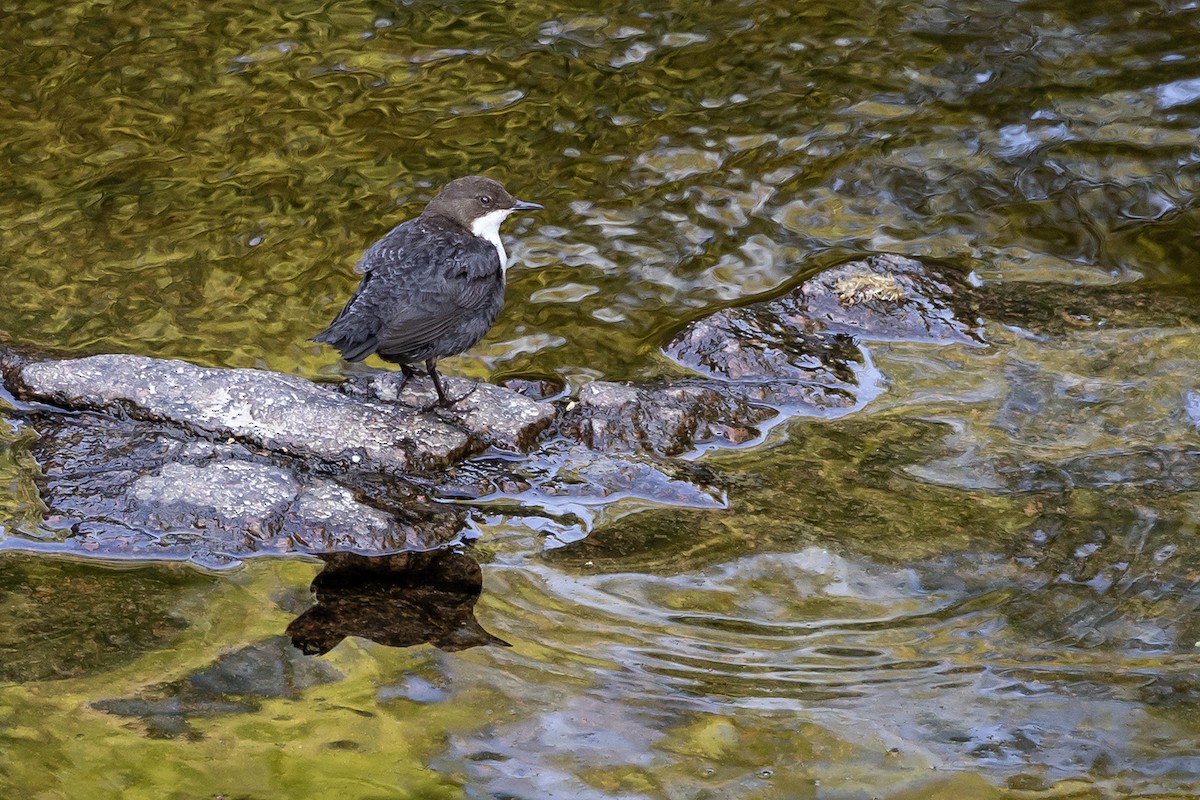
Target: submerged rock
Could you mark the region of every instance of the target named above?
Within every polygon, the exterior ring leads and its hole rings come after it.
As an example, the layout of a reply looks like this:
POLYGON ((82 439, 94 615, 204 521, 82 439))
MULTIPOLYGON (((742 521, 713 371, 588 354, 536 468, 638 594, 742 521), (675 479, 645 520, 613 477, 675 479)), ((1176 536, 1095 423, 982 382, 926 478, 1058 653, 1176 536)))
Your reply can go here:
POLYGON ((135 573, 81 563, 76 559, 44 559, 28 553, 0 553, 0 595, 4 596, 6 612, 0 619, 0 679, 5 685, 90 680, 113 673, 146 656, 170 648, 189 626, 179 609, 180 595, 208 599, 215 577, 196 570, 180 570, 164 565, 145 565, 135 573))
POLYGON ((697 462, 626 453, 612 454, 602 453, 560 437, 545 443, 531 453, 531 458, 519 461, 485 458, 469 461, 451 470, 437 489, 443 496, 484 501, 501 500, 508 504, 515 500, 522 508, 554 511, 564 506, 599 505, 617 498, 638 498, 655 504, 705 508, 725 507, 725 493, 719 477, 697 462))
POLYGON ((723 310, 690 324, 669 343, 666 349, 667 354, 680 364, 707 376, 733 381, 785 381, 853 388, 854 378, 850 365, 862 362, 862 354, 851 336, 815 329, 810 320, 785 312, 779 300, 763 304, 723 310))
MULTIPOLYGON (((315 602, 288 625, 285 636, 274 636, 228 653, 176 680, 146 687, 129 696, 106 698, 91 703, 93 710, 139 720, 148 736, 201 738, 193 723, 202 719, 255 712, 271 699, 299 697, 312 688, 341 680, 344 676, 326 660, 313 657, 327 653, 347 637, 355 636, 396 648, 427 644, 452 652, 483 645, 507 647, 508 643, 487 632, 476 619, 473 611, 482 589, 482 571, 477 561, 465 552, 446 549, 369 557, 344 552, 322 556, 326 568, 311 581, 315 602)), ((426 702, 437 699, 437 686, 421 687, 419 676, 409 676, 411 695, 426 702)))
MULTIPOLYGON (((1028 496, 1030 523, 1014 540, 1004 567, 1025 578, 1028 586, 1003 605, 1009 623, 1040 641, 1050 641, 1095 652, 1109 652, 1114 660, 1126 656, 1136 657, 1154 653, 1193 653, 1200 638, 1200 588, 1195 566, 1200 558, 1200 543, 1194 535, 1195 495, 1162 492, 1149 503, 1143 487, 1131 486, 1095 491, 1087 490, 1028 496)), ((1189 691, 1196 692, 1195 671, 1189 671, 1189 691)))
POLYGON ((854 366, 863 362, 859 340, 977 343, 981 341, 974 318, 972 287, 960 273, 893 255, 876 255, 822 272, 788 294, 772 300, 724 310, 687 325, 666 347, 667 354, 679 363, 704 374, 732 381, 800 381, 854 393, 857 383, 854 366))
POLYGON ((180 679, 147 687, 133 696, 103 699, 91 703, 92 708, 112 715, 140 720, 147 735, 156 738, 181 738, 199 739, 203 736, 192 724, 195 720, 255 712, 266 701, 279 698, 297 698, 311 688, 335 682, 344 677, 333 666, 317 659, 309 658, 294 647, 286 636, 276 636, 222 655, 215 662, 180 679))
POLYGON ((687 325, 666 345, 666 355, 705 378, 658 385, 633 385, 598 381, 585 387, 561 424, 564 433, 592 448, 608 451, 645 451, 670 457, 708 446, 736 446, 759 439, 766 425, 784 416, 834 417, 861 406, 880 391, 863 340, 946 343, 980 343, 972 285, 960 273, 898 256, 877 255, 823 272, 788 294, 772 300, 719 311, 687 325))
POLYGON ((1058 284, 1018 283, 987 284, 976 293, 982 317, 998 324, 1015 327, 1039 336, 1062 336, 1089 330, 1130 328, 1139 329, 1193 328, 1200 324, 1200 297, 1192 286, 1155 286, 1148 288, 1126 284, 1114 286, 1070 286, 1058 284))
POLYGON ((774 301, 775 312, 785 318, 803 318, 830 331, 851 334, 860 340, 926 342, 937 344, 960 343, 982 343, 975 288, 962 272, 893 254, 877 254, 824 271, 806 281, 798 290, 774 301))

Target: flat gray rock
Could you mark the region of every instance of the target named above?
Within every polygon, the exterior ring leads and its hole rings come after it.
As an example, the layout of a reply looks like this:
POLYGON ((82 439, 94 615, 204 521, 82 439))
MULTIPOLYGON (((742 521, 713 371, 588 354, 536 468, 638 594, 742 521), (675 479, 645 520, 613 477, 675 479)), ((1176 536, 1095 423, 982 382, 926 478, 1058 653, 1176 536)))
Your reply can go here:
MULTIPOLYGON (((443 384, 450 398, 461 398, 449 409, 437 411, 444 417, 452 419, 485 445, 512 451, 524 451, 556 419, 555 407, 499 386, 456 378, 443 378, 443 384)), ((403 376, 393 371, 364 377, 356 377, 339 386, 345 394, 391 404, 399 404, 412 410, 429 409, 437 398, 431 381, 423 377, 411 378, 400 392, 403 376)))
MULTIPOLYGON (((130 355, 101 355, 78 359, 25 363, 9 373, 18 395, 75 410, 94 410, 123 413, 137 419, 171 423, 211 438, 232 439, 278 453, 314 458, 334 467, 393 473, 435 472, 491 445, 517 449, 528 444, 553 419, 553 408, 499 387, 481 386, 453 410, 426 414, 424 401, 412 406, 389 401, 386 375, 374 381, 372 396, 357 396, 297 377, 262 370, 206 368, 183 362, 130 355)), ((476 384, 451 380, 453 390, 464 393, 476 384)))

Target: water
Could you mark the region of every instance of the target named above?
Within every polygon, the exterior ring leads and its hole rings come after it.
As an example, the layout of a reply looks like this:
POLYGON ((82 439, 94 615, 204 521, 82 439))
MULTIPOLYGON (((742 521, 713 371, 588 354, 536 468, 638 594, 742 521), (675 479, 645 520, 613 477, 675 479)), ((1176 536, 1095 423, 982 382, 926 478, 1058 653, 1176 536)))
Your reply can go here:
MULTIPOLYGON (((566 4, 224 3, 217 7, 119 3, 0 5, 0 270, 0 338, 70 352, 133 352, 328 378, 345 369, 332 352, 309 343, 350 294, 359 252, 454 176, 484 171, 547 210, 508 223, 509 302, 497 328, 445 371, 480 378, 635 379, 677 374, 659 348, 688 318, 790 287, 829 264, 875 251, 936 258, 1039 299, 1040 284, 1109 286, 1135 310, 1111 326, 1045 305, 1050 326, 991 325, 988 348, 873 347, 885 390, 866 409, 836 421, 793 421, 755 448, 703 455, 728 495, 727 507, 667 508, 628 498, 605 507, 583 539, 560 521, 485 505, 477 520, 483 587, 472 613, 483 630, 512 647, 390 647, 356 634, 317 659, 290 647, 287 626, 311 604, 315 562, 266 559, 214 577, 185 565, 118 565, 4 554, 0 590, 0 784, 14 797, 505 797, 538 798, 1193 796, 1200 791, 1196 520, 1200 517, 1198 331, 1155 307, 1168 295, 1199 301, 1200 10, 1188 2, 650 3, 583 10, 566 4)), ((7 412, 0 433, 0 520, 8 537, 48 537, 55 521, 42 520, 24 422, 7 412)))

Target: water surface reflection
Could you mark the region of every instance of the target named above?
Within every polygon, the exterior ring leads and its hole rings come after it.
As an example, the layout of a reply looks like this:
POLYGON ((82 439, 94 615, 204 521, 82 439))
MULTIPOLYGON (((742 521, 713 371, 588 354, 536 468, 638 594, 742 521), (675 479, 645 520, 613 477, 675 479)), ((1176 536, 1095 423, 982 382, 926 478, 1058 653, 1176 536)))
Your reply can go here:
MULTIPOLYGON (((584 9, 566 2, 390 2, 55 3, 33 0, 8 6, 0 32, 0 339, 74 351, 120 351, 336 377, 343 365, 308 342, 353 287, 357 254, 453 176, 486 171, 548 207, 542 218, 514 224, 508 308, 486 342, 446 367, 476 377, 553 377, 570 391, 591 378, 657 377, 677 371, 659 349, 686 320, 794 284, 823 267, 869 251, 934 257, 1022 291, 1060 325, 1034 331, 1023 307, 988 332, 993 348, 874 348, 887 391, 840 423, 792 423, 749 451, 705 455, 699 466, 721 472, 729 501, 682 509, 618 499, 589 528, 561 529, 482 510, 476 567, 461 555, 326 573, 310 593, 311 561, 254 560, 216 579, 181 567, 85 567, 60 559, 1 561, 0 794, 16 797, 377 796, 551 799, 1200 796, 1197 654, 1200 386, 1194 325, 1154 303, 1167 287, 1187 298, 1200 275, 1200 18, 1192 0, 916 0, 715 3, 653 0, 584 9), (1067 311, 1050 300, 1068 283, 1122 285, 1137 281, 1138 309, 1097 327, 1086 294, 1067 311)), ((46 538, 29 427, 0 411, 0 526, 46 538)))
POLYGON ((315 604, 287 626, 293 645, 309 656, 328 653, 347 636, 357 636, 390 647, 406 647, 425 643, 452 652, 482 645, 509 646, 506 642, 490 634, 476 621, 473 610, 482 589, 483 579, 479 563, 463 551, 445 550, 370 557, 349 553, 319 555, 326 567, 312 581, 315 604))

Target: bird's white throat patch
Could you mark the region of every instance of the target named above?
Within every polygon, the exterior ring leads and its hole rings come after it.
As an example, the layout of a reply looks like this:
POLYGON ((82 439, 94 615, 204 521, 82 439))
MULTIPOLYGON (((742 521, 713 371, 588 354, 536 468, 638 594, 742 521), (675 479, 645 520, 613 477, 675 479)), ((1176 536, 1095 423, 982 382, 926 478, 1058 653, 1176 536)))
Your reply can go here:
POLYGON ((485 239, 496 248, 502 270, 507 269, 508 256, 499 234, 499 227, 506 217, 513 213, 513 209, 496 209, 474 220, 471 227, 471 231, 475 236, 485 239))

